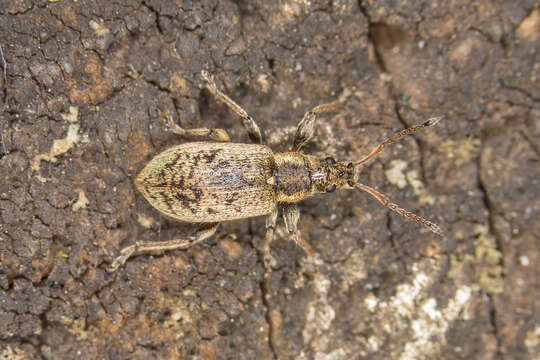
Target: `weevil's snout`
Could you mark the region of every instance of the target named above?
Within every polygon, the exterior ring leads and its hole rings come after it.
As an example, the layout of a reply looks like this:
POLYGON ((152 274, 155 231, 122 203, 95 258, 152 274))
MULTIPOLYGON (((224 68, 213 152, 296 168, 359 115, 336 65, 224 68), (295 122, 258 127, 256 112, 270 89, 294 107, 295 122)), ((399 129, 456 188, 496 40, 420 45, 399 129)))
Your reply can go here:
POLYGON ((312 165, 311 180, 314 186, 314 192, 323 193, 330 193, 348 184, 352 186, 355 177, 354 166, 352 163, 337 162, 333 157, 328 157, 323 159, 312 159, 312 165))

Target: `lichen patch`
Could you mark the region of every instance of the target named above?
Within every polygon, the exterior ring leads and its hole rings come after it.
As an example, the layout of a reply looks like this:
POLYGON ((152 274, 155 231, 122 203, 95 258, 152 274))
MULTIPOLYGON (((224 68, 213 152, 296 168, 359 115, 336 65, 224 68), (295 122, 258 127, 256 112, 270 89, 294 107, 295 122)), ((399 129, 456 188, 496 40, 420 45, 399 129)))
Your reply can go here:
POLYGON ((78 107, 72 106, 71 105, 69 113, 62 115, 63 119, 70 123, 69 127, 65 138, 54 140, 49 152, 36 155, 32 160, 31 165, 31 170, 30 175, 34 172, 39 172, 40 168, 40 161, 48 161, 54 163, 57 161, 57 157, 66 153, 78 143, 82 140, 79 134, 80 125, 78 122, 78 107))
POLYGON ((385 175, 388 181, 392 184, 396 185, 400 189, 404 189, 407 185, 407 181, 405 176, 404 171, 407 167, 407 163, 403 160, 392 160, 390 163, 390 168, 385 171, 385 175))
POLYGON ((76 212, 81 209, 87 207, 89 203, 89 201, 83 189, 77 189, 78 195, 78 200, 72 205, 72 209, 75 213, 76 212))

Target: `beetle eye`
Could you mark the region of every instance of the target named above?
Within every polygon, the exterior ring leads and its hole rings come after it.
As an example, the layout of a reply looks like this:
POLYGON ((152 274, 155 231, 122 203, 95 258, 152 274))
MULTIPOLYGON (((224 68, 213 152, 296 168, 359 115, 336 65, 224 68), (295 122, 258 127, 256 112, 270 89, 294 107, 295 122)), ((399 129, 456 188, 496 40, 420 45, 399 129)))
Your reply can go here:
POLYGON ((336 190, 336 186, 337 185, 333 184, 331 185, 326 188, 326 192, 329 193, 334 192, 336 190))
POLYGON ((327 157, 325 160, 327 164, 332 165, 336 163, 335 159, 332 157, 327 157))

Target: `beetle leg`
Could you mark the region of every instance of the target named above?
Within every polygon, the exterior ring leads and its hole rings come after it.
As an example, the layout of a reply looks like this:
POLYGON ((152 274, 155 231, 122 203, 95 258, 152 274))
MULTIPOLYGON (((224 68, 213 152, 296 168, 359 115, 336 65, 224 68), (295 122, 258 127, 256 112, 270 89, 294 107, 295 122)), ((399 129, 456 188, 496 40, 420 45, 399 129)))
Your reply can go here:
POLYGON ((275 227, 276 225, 278 214, 278 208, 276 204, 272 211, 266 218, 266 231, 264 249, 263 257, 266 270, 269 269, 277 263, 274 258, 271 254, 270 245, 273 240, 275 227))
POLYGON ((137 242, 134 244, 121 250, 120 254, 112 263, 108 269, 109 272, 112 272, 122 265, 131 257, 146 253, 162 252, 177 249, 186 249, 212 236, 216 231, 220 223, 208 223, 200 229, 194 236, 184 239, 177 239, 169 241, 153 242, 149 243, 143 242, 137 242))
POLYGON ((306 253, 308 257, 308 262, 313 263, 314 256, 314 252, 312 248, 300 235, 298 229, 298 223, 300 215, 300 210, 296 204, 286 204, 283 208, 283 217, 287 231, 289 235, 306 253))
POLYGON ((314 126, 317 115, 323 113, 337 110, 350 94, 351 93, 345 90, 341 97, 337 100, 333 102, 316 106, 316 107, 309 111, 305 113, 297 128, 293 144, 292 151, 295 152, 299 151, 313 136, 314 132, 314 126))
POLYGON ((180 136, 185 137, 192 140, 200 140, 205 139, 212 140, 220 142, 230 142, 230 138, 226 130, 222 129, 211 129, 203 128, 189 129, 185 129, 176 124, 171 116, 165 114, 158 110, 161 117, 166 119, 168 125, 171 132, 180 136))
POLYGON ((200 74, 207 83, 207 89, 219 100, 229 107, 235 113, 242 118, 244 126, 248 133, 250 139, 253 143, 262 144, 262 136, 260 130, 258 126, 254 120, 246 111, 230 98, 218 89, 214 79, 207 71, 203 70, 200 74))

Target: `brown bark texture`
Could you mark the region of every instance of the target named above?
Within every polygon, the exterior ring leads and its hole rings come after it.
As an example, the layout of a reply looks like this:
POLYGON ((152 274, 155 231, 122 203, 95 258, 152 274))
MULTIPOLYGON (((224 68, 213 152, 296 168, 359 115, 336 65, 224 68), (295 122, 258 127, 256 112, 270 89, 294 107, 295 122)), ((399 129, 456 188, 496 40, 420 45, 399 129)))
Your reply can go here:
POLYGON ((243 0, 132 0, 62 1, 1 0, 0 13, 0 359, 536 359, 540 350, 540 295, 539 291, 540 177, 540 12, 537 1, 243 0), (446 232, 442 238, 395 214, 360 190, 343 190, 302 201, 299 230, 321 261, 314 266, 305 263, 305 252, 291 241, 280 218, 271 250, 277 264, 266 273, 262 257, 266 220, 262 217, 224 223, 213 237, 194 247, 153 256, 136 256, 113 274, 105 270, 121 249, 138 241, 168 240, 194 233, 194 225, 175 221, 153 209, 134 187, 134 177, 156 153, 186 141, 170 133, 161 114, 168 114, 184 128, 226 128, 234 142, 249 142, 241 120, 204 89, 200 73, 204 68, 214 75, 220 89, 244 107, 260 126, 264 140, 276 153, 290 150, 298 122, 307 110, 351 93, 338 111, 320 116, 315 128, 316 136, 301 151, 342 161, 357 161, 386 137, 434 116, 445 116, 439 124, 394 143, 363 168, 360 181, 384 193, 397 204, 439 224, 446 232))

